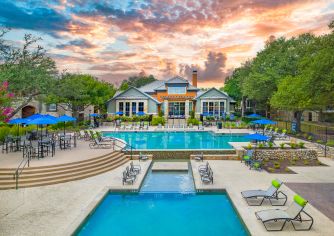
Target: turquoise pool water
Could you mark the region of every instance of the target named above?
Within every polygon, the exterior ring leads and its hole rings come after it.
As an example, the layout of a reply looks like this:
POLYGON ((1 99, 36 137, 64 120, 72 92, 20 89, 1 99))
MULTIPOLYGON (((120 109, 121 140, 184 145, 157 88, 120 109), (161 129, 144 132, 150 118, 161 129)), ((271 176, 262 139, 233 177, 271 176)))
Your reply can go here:
POLYGON ((119 138, 124 140, 136 149, 150 149, 148 150, 157 149, 189 149, 193 150, 206 149, 231 149, 232 147, 227 142, 245 142, 249 141, 243 135, 231 134, 215 134, 212 132, 106 132, 103 136, 119 138))
POLYGON ((146 178, 139 193, 109 193, 99 205, 95 211, 82 226, 77 234, 81 236, 92 235, 97 236, 102 235, 129 236, 133 235, 140 236, 204 236, 231 235, 235 236, 248 234, 237 215, 228 197, 225 193, 195 193, 191 174, 186 172, 150 172, 146 178))

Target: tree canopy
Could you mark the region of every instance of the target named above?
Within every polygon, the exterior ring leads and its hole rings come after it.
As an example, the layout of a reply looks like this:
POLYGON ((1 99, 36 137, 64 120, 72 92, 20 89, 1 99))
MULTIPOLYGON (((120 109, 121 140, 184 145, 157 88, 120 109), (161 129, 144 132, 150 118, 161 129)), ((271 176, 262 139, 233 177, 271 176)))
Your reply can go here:
POLYGON ((8 116, 11 117, 21 110, 21 108, 28 104, 33 98, 42 96, 47 93, 54 83, 57 73, 55 62, 48 56, 43 48, 36 43, 41 39, 33 37, 30 33, 24 36, 24 41, 21 47, 15 46, 8 43, 2 37, 9 31, 5 29, 0 32, 0 82, 9 81, 9 91, 14 93, 17 99, 16 102, 20 105, 8 116))
POLYGON ((86 108, 87 106, 92 105, 99 107, 101 109, 105 109, 105 102, 113 96, 115 92, 113 85, 107 83, 99 80, 90 75, 84 74, 75 74, 67 73, 62 75, 60 79, 56 83, 56 88, 53 92, 49 97, 48 102, 51 103, 65 104, 64 109, 72 111, 74 116, 77 116, 78 111, 82 108, 86 108))
POLYGON ((155 78, 153 75, 150 75, 148 76, 143 73, 141 73, 137 76, 132 76, 127 79, 129 80, 123 80, 123 81, 119 89, 121 90, 125 90, 129 88, 130 87, 134 87, 138 88, 150 83, 157 80, 155 78))

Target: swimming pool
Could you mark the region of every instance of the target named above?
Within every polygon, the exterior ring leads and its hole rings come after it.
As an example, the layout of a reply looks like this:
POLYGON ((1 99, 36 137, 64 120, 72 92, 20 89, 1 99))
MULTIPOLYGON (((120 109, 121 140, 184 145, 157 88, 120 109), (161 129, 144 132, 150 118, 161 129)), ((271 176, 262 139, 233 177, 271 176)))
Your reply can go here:
POLYGON ((103 136, 109 137, 113 137, 122 139, 132 146, 136 149, 143 150, 161 150, 165 149, 188 150, 195 150, 204 149, 208 150, 227 149, 232 149, 232 146, 227 143, 230 142, 245 142, 249 141, 243 135, 237 134, 216 134, 212 132, 105 132, 103 136))
POLYGON ((149 172, 145 180, 139 193, 108 193, 93 213, 85 222, 76 235, 82 236, 89 235, 110 235, 125 236, 129 235, 144 236, 188 236, 244 235, 248 235, 248 233, 234 209, 227 194, 223 192, 207 193, 195 193, 192 175, 188 172, 149 172))

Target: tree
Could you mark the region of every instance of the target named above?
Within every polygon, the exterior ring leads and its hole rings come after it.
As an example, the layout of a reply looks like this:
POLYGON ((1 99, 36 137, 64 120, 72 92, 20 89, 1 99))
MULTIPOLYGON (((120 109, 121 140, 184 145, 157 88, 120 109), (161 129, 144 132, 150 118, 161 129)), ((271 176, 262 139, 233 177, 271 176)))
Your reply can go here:
POLYGON ((137 76, 132 76, 127 80, 123 80, 123 81, 120 87, 120 90, 124 90, 128 89, 129 86, 138 88, 150 83, 156 80, 153 75, 146 76, 145 73, 141 73, 137 76))
POLYGON ((67 73, 62 75, 61 79, 58 80, 56 84, 57 89, 49 96, 48 103, 58 103, 58 105, 63 107, 66 110, 72 111, 74 117, 78 117, 78 113, 80 109, 84 109, 91 105, 98 106, 101 110, 105 109, 105 102, 109 99, 114 95, 115 91, 114 87, 110 84, 98 80, 91 75, 83 74, 73 74, 67 73))
POLYGON ((14 96, 13 94, 8 92, 8 83, 6 80, 0 87, 0 120, 1 122, 6 121, 8 121, 9 118, 8 117, 11 113, 14 110, 10 107, 11 103, 11 102, 14 96))
POLYGON ((30 34, 26 34, 24 37, 23 47, 19 47, 16 45, 9 44, 2 38, 9 30, 1 30, 0 35, 0 81, 9 81, 9 91, 13 92, 16 96, 16 104, 20 104, 9 114, 9 118, 13 116, 17 113, 32 100, 37 97, 40 98, 48 92, 51 89, 55 82, 57 73, 55 62, 51 58, 46 55, 46 51, 39 45, 36 45, 40 38, 35 38, 30 34))

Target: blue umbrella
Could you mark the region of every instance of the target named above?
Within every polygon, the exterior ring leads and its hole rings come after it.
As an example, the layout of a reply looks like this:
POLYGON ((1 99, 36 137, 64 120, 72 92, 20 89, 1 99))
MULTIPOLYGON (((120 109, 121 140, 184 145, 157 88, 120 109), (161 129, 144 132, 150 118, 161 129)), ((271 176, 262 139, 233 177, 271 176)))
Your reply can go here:
POLYGON ((41 115, 45 118, 47 118, 58 121, 58 118, 54 116, 47 114, 45 115, 41 115))
POLYGON ((261 134, 256 133, 254 134, 250 134, 243 137, 245 138, 257 141, 266 141, 270 138, 269 137, 261 134))
POLYGON ((207 112, 205 112, 201 115, 204 116, 208 116, 211 115, 207 112))
POLYGON ((258 119, 262 117, 261 115, 254 113, 245 117, 250 118, 256 119, 257 117, 258 119))
POLYGON ((62 115, 64 116, 61 116, 57 118, 58 122, 64 122, 64 136, 66 132, 65 128, 66 129, 65 123, 68 122, 72 122, 77 120, 76 118, 66 115, 62 115))
POLYGON ((34 114, 30 116, 25 118, 27 121, 32 120, 43 117, 43 115, 36 113, 38 114, 34 114))
POLYGON ((15 118, 17 119, 13 119, 8 122, 10 124, 17 124, 18 128, 18 130, 17 134, 19 135, 19 128, 21 124, 25 124, 27 122, 26 119, 22 118, 15 118))
POLYGON ((99 117, 100 115, 101 114, 93 113, 88 115, 91 117, 99 117))
POLYGON ((277 122, 271 120, 265 119, 259 119, 261 120, 257 120, 250 122, 254 124, 265 125, 270 125, 277 124, 277 122))
POLYGON ((142 116, 146 114, 145 112, 140 111, 136 114, 139 116, 142 116))
POLYGON ((27 123, 25 124, 32 125, 45 125, 56 124, 58 121, 54 119, 51 119, 47 117, 39 117, 41 118, 37 118, 32 120, 27 121, 27 123))
POLYGON ((119 111, 119 112, 114 113, 118 115, 123 115, 123 112, 119 111))
POLYGON ((22 118, 15 118, 17 119, 13 119, 8 122, 10 124, 25 124, 27 122, 26 119, 22 118))

